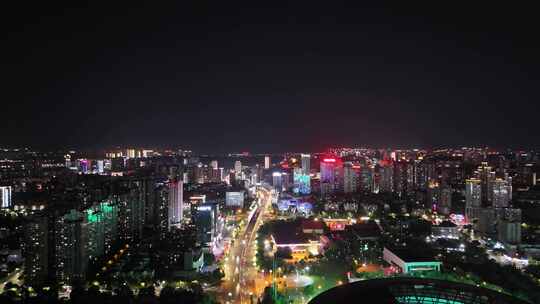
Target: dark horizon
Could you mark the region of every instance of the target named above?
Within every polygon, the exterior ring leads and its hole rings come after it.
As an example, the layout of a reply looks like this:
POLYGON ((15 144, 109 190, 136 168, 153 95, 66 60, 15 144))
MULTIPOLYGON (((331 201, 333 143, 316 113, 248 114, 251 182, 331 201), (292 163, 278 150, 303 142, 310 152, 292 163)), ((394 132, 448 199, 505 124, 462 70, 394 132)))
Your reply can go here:
POLYGON ((373 7, 325 6, 295 4, 261 8, 234 7, 230 4, 153 3, 129 8, 120 4, 61 7, 50 3, 28 6, 10 4, 2 21, 6 45, 3 49, 3 117, 0 121, 3 146, 26 146, 48 148, 71 147, 79 149, 98 149, 117 146, 179 146, 202 153, 312 151, 321 151, 334 146, 415 147, 435 147, 488 146, 498 148, 538 149, 537 121, 539 116, 538 98, 539 43, 535 36, 535 17, 531 8, 473 4, 463 7, 404 3, 393 7, 373 7))

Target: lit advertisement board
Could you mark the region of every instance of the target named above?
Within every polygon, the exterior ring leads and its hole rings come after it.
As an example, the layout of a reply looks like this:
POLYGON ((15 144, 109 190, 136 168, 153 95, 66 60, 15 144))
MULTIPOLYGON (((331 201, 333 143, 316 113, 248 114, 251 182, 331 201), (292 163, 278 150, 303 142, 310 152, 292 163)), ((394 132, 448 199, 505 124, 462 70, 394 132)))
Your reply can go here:
POLYGON ((226 197, 225 201, 227 207, 243 207, 244 201, 244 193, 243 191, 239 191, 237 192, 226 192, 226 197))

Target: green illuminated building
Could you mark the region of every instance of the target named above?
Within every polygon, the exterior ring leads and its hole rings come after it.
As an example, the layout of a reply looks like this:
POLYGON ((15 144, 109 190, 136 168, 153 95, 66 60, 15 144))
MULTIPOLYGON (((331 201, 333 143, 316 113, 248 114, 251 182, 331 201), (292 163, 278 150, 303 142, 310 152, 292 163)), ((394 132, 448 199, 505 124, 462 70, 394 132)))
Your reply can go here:
POLYGON ((404 248, 386 248, 386 246, 383 250, 383 259, 389 264, 397 269, 397 272, 408 273, 422 271, 440 271, 441 262, 437 261, 431 256, 420 256, 417 252, 404 248))
POLYGON ((85 210, 86 222, 88 234, 87 242, 88 258, 93 259, 111 253, 112 247, 117 239, 118 213, 118 206, 113 201, 109 200, 97 204, 85 210))

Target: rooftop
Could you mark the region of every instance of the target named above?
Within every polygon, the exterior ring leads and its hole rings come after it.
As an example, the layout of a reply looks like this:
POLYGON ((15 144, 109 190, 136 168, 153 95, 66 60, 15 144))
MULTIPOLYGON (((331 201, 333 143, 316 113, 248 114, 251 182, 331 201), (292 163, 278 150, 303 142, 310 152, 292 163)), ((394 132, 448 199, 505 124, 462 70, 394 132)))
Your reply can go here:
POLYGON ((323 221, 319 221, 309 220, 307 219, 302 221, 301 227, 303 230, 307 229, 316 230, 323 230, 325 226, 325 224, 323 221))
POLYGON ((369 222, 364 222, 352 225, 346 228, 347 229, 351 229, 352 231, 357 237, 362 238, 373 238, 380 237, 381 232, 379 226, 373 221, 367 221, 369 222))
POLYGON ((385 247, 385 248, 393 253, 405 262, 407 263, 422 262, 432 262, 435 260, 433 256, 426 253, 420 250, 415 250, 403 247, 385 247))
POLYGON ((288 222, 282 222, 275 226, 272 235, 277 245, 296 244, 304 244, 309 242, 310 237, 302 232, 301 225, 299 221, 292 221, 288 222))

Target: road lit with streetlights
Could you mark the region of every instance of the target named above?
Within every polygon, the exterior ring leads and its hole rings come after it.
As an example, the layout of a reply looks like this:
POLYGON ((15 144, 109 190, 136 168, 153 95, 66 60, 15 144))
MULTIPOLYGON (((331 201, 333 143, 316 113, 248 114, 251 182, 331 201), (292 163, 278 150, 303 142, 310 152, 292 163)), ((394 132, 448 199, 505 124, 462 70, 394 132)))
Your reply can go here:
POLYGON ((251 303, 251 298, 256 302, 255 297, 259 296, 262 290, 256 287, 255 280, 258 274, 255 257, 256 255, 256 239, 257 231, 263 220, 265 212, 271 204, 272 198, 271 192, 263 187, 259 187, 257 194, 258 197, 256 207, 248 215, 246 227, 237 233, 231 242, 231 246, 229 252, 224 258, 223 268, 225 276, 222 284, 218 293, 218 298, 224 303, 251 303))

